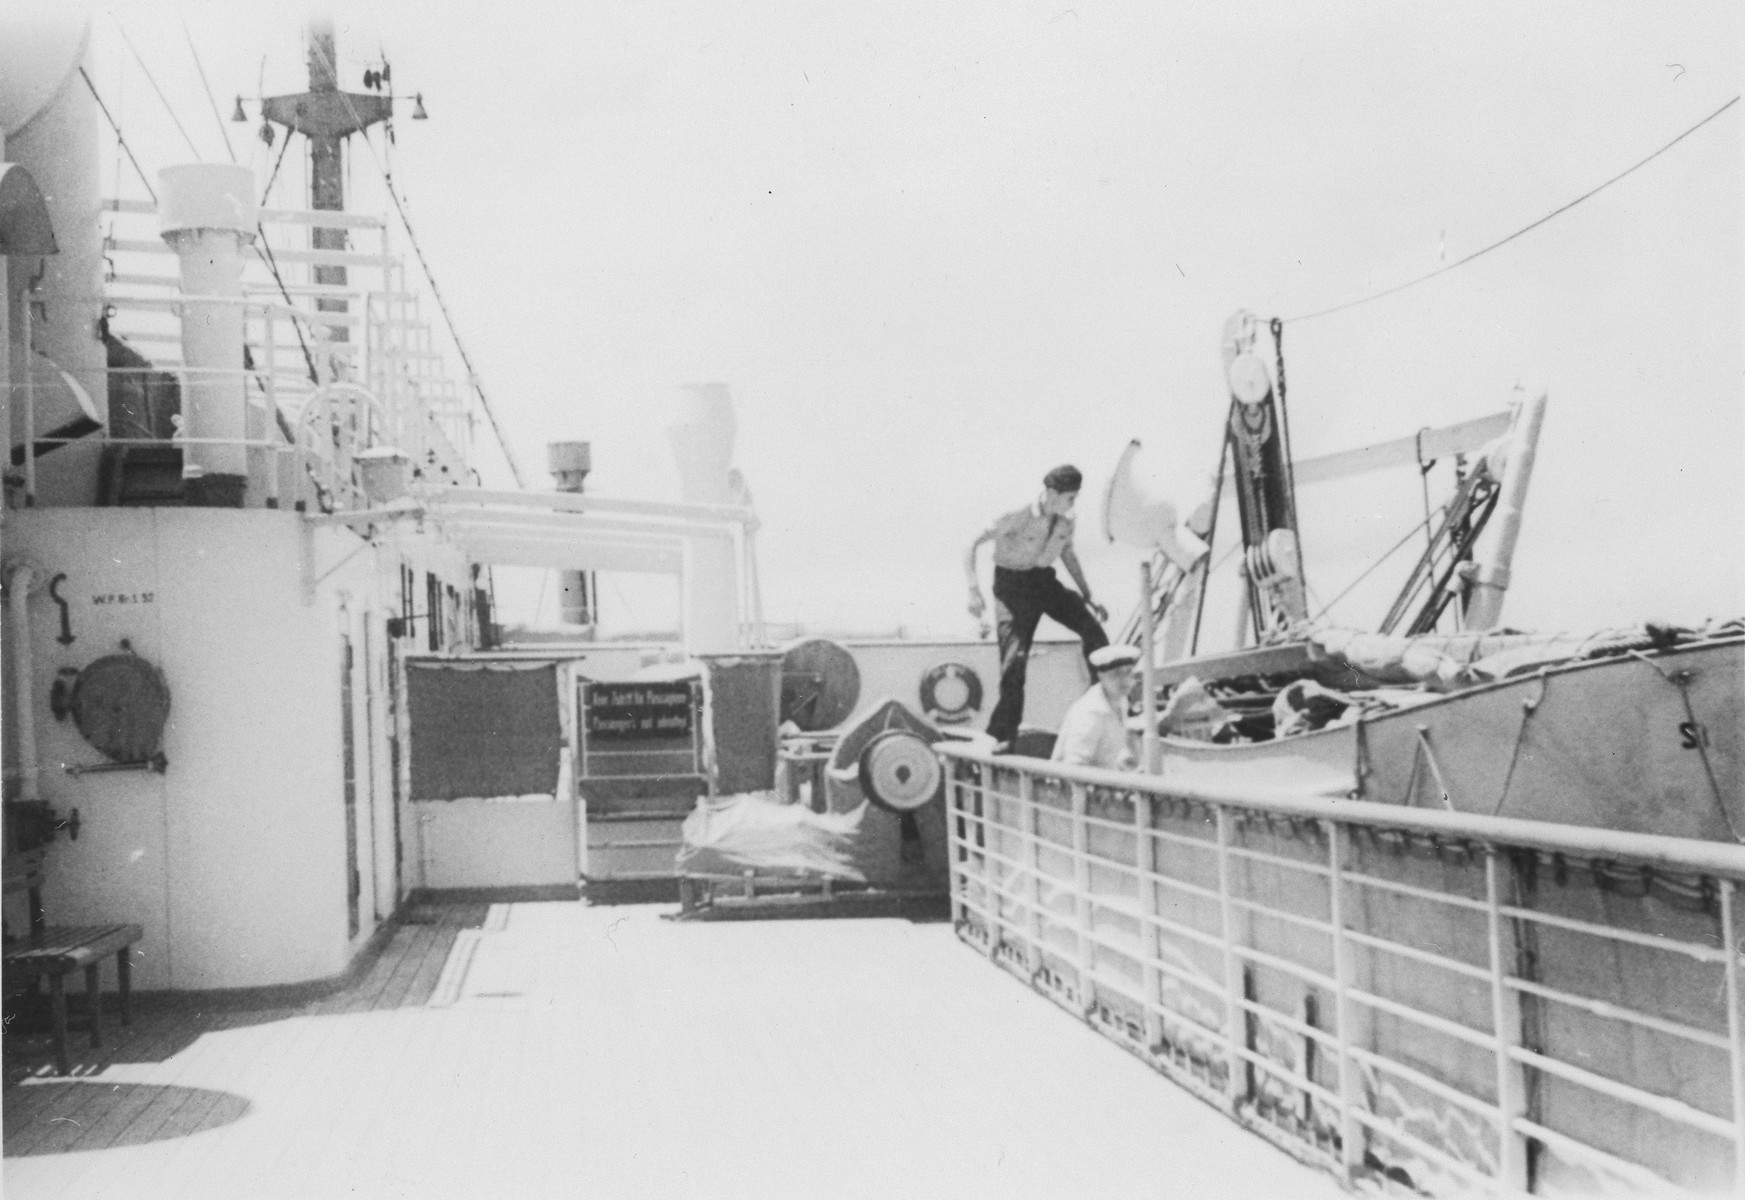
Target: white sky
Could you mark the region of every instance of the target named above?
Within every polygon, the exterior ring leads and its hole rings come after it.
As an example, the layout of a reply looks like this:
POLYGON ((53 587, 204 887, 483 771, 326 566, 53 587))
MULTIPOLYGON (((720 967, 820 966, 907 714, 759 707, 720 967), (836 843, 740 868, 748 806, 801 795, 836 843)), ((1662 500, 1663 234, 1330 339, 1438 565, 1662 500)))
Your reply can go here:
MULTIPOLYGON (((423 245, 531 483, 543 487, 546 440, 591 439, 601 493, 673 496, 664 399, 682 381, 726 380, 738 400, 737 458, 758 501, 767 614, 836 628, 967 634, 960 561, 964 544, 993 514, 1031 499, 1046 469, 1071 460, 1087 474, 1079 546, 1096 590, 1120 613, 1131 601, 1135 556, 1102 546, 1095 500, 1127 439, 1141 437, 1187 501, 1215 467, 1226 396, 1217 344, 1223 321, 1238 307, 1288 318, 1408 279, 1509 233, 1630 165, 1740 92, 1738 5, 1099 4, 468 4, 424 2, 335 9, 344 86, 360 90, 363 64, 385 48, 400 92, 422 91, 432 120, 399 123, 395 167, 423 245)), ((1541 629, 1745 612, 1745 413, 1741 385, 1741 104, 1632 177, 1497 253, 1395 298, 1285 329, 1290 409, 1299 457, 1346 448, 1502 409, 1517 383, 1552 397, 1506 618, 1541 629)), ((235 93, 282 92, 305 86, 297 13, 232 3, 97 8, 98 81, 148 170, 187 158, 187 149, 115 32, 124 26, 207 158, 223 155, 180 25, 185 19, 227 118, 235 93)), ((1421 515, 1415 471, 1302 496, 1312 592, 1327 601, 1421 515)), ((1378 585, 1335 614, 1372 623, 1392 589, 1378 585)), ((353 156, 359 206, 380 207, 367 156, 353 156)), ((270 164, 249 126, 225 125, 263 173, 270 164)), ((671 605, 653 602, 622 625, 661 625, 671 605)), ((506 587, 514 620, 532 596, 506 587)), ((619 609, 647 594, 621 580, 619 609)))

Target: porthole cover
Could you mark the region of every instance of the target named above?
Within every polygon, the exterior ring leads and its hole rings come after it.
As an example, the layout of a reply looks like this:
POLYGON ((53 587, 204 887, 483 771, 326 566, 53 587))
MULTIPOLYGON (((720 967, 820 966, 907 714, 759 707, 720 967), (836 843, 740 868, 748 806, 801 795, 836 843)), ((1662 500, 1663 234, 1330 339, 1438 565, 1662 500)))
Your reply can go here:
POLYGON ((134 653, 117 653, 98 659, 80 671, 71 698, 72 717, 80 733, 91 745, 117 763, 145 762, 161 751, 163 733, 170 706, 170 692, 159 670, 134 653))

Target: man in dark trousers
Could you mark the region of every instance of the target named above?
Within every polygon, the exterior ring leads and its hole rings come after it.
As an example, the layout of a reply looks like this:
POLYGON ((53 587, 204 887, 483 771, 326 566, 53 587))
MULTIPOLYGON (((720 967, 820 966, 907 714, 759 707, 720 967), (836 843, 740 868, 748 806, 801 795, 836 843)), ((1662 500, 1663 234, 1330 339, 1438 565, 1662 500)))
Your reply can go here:
POLYGON ((1012 743, 1022 718, 1028 657, 1039 620, 1044 614, 1079 635, 1086 658, 1109 642, 1100 622, 1107 618, 1107 610, 1094 601, 1072 545, 1074 526, 1073 510, 1083 477, 1075 467, 1066 464, 1051 471, 1043 479, 1044 489, 1036 503, 1001 516, 975 538, 964 559, 970 588, 968 612, 986 627, 984 598, 977 579, 976 555, 983 542, 994 542, 994 593, 1001 666, 999 697, 986 730, 1003 747, 1012 743), (1052 566, 1057 557, 1063 562, 1080 590, 1075 593, 1062 585, 1052 566))

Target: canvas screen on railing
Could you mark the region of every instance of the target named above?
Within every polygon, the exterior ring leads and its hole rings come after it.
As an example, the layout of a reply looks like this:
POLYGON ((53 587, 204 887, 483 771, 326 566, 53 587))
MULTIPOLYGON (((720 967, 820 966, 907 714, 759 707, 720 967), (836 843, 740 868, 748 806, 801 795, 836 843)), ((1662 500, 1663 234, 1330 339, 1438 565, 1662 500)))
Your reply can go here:
POLYGON ((555 666, 551 665, 407 663, 412 801, 554 794, 557 788, 563 737, 555 666))

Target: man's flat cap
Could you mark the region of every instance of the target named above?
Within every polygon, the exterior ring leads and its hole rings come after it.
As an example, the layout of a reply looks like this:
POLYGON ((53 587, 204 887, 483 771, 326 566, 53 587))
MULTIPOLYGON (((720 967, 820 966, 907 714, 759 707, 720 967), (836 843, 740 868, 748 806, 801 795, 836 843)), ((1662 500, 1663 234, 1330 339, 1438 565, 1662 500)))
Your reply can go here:
POLYGON ((1075 493, 1081 490, 1083 477, 1081 472, 1073 465, 1062 465, 1050 471, 1043 479, 1045 487, 1059 493, 1075 493))

